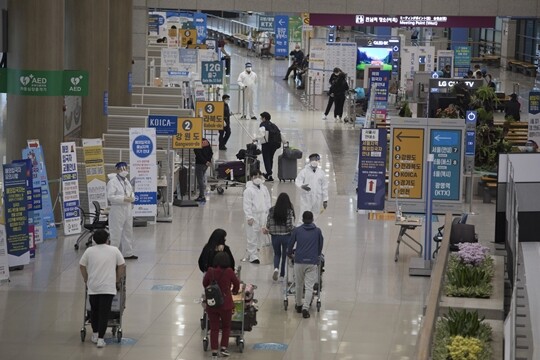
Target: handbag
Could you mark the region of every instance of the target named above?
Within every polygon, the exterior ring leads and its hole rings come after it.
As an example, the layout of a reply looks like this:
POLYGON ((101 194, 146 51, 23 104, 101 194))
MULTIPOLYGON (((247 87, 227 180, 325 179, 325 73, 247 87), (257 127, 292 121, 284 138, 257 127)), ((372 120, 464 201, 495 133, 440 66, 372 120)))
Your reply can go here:
POLYGON ((260 264, 265 265, 272 264, 273 262, 274 252, 272 244, 269 235, 268 235, 264 237, 263 243, 260 248, 259 253, 259 258, 260 264))

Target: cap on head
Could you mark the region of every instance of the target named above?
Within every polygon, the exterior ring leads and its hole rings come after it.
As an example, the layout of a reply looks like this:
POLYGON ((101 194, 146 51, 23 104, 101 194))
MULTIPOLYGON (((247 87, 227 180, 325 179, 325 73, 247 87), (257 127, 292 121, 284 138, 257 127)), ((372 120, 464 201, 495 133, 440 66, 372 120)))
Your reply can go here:
POLYGON ((127 168, 128 166, 126 162, 118 162, 115 166, 116 169, 127 168))
POLYGON ((517 100, 517 94, 513 93, 510 95, 510 98, 513 100, 517 100))
POLYGON ((314 160, 319 161, 320 159, 320 155, 316 153, 312 153, 314 154, 309 155, 309 160, 314 160))
POLYGON ((251 62, 247 62, 246 64, 245 62, 245 68, 251 68, 252 66, 251 62))
POLYGON ((313 213, 310 211, 305 211, 302 216, 302 220, 304 224, 311 224, 313 221, 313 213))
POLYGON ((228 94, 224 94, 222 97, 222 100, 226 100, 231 98, 230 97, 228 94))
POLYGON ((259 115, 264 119, 267 120, 267 121, 271 119, 271 115, 267 112, 263 112, 259 115))

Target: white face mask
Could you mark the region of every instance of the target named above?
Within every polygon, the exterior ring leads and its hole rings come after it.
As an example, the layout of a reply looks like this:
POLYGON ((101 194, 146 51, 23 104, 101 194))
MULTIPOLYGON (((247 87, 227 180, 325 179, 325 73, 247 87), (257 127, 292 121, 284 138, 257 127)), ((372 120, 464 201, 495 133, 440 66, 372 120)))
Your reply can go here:
POLYGON ((225 100, 223 101, 227 104, 229 104, 230 100, 225 100))
POLYGON ((246 72, 249 73, 251 72, 251 68, 246 68, 246 72))
POLYGON ((253 184, 257 185, 261 185, 263 183, 263 179, 259 178, 255 178, 252 180, 253 184))
POLYGON ((317 162, 319 161, 312 161, 311 160, 310 165, 312 168, 317 168, 319 163, 317 162))
POLYGON ((125 178, 130 173, 126 170, 122 171, 119 173, 120 176, 125 178))

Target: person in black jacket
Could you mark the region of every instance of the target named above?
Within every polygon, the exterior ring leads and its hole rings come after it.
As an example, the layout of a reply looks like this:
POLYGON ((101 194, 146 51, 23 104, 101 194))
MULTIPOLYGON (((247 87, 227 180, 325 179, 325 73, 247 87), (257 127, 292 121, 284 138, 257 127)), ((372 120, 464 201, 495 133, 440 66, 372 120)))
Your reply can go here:
POLYGON ((346 95, 346 93, 349 89, 349 84, 348 86, 347 78, 345 73, 341 72, 337 77, 336 81, 331 87, 329 91, 330 95, 334 97, 335 106, 334 107, 334 117, 336 122, 342 122, 343 109, 346 95))
POLYGON ((211 164, 213 153, 211 146, 209 142, 206 138, 202 138, 202 149, 194 149, 195 159, 195 174, 199 191, 199 197, 194 201, 204 202, 206 201, 205 196, 206 185, 205 182, 205 174, 207 169, 211 164))
POLYGON ((227 93, 222 96, 222 100, 224 101, 224 129, 219 131, 219 150, 227 150, 226 146, 225 146, 231 134, 230 121, 230 110, 229 105, 230 97, 227 93))
POLYGON ((289 77, 291 72, 294 72, 294 78, 296 78, 296 71, 298 70, 304 59, 304 54, 301 49, 299 45, 296 45, 294 50, 290 52, 290 56, 291 56, 293 61, 291 65, 287 70, 286 74, 283 80, 288 80, 289 77))
MULTIPOLYGON (((326 109, 323 115, 323 120, 326 120, 331 108, 334 103, 335 99, 332 93, 329 90, 329 97, 326 109)), ((330 90, 332 87, 335 83, 339 74, 342 72, 341 69, 337 67, 333 69, 333 72, 329 80, 330 86, 330 90)))
POLYGON ((213 231, 207 243, 203 248, 198 261, 199 269, 204 273, 212 266, 216 253, 220 252, 224 252, 228 254, 230 258, 230 266, 234 271, 235 265, 235 261, 231 251, 229 247, 225 243, 227 234, 225 230, 220 228, 218 228, 213 231))
POLYGON ((520 104, 518 100, 517 99, 517 94, 514 93, 510 95, 510 100, 506 103, 505 108, 505 119, 513 118, 513 120, 518 121, 520 121, 520 104))

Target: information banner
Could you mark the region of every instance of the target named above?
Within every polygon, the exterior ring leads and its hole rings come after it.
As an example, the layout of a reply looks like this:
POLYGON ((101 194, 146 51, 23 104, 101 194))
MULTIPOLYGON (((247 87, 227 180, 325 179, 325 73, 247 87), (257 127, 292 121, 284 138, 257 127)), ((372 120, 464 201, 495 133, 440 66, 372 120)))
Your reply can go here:
POLYGON ((156 135, 176 135, 178 127, 178 117, 171 115, 150 115, 148 118, 148 128, 155 128, 156 135))
POLYGON ((385 184, 386 176, 387 133, 386 129, 362 129, 360 143, 358 178, 358 194, 357 209, 368 210, 384 210, 386 188, 385 184))
POLYGON ((529 106, 528 111, 529 115, 528 122, 528 140, 533 141, 540 147, 540 91, 529 91, 529 106))
POLYGON ((178 127, 176 136, 173 137, 173 149, 191 149, 202 148, 203 126, 203 121, 202 117, 198 117, 194 118, 178 118, 178 127))
POLYGON ((275 31, 275 57, 289 57, 289 17, 285 15, 278 15, 274 17, 275 31))
POLYGON ((430 129, 430 153, 434 155, 432 181, 431 183, 432 187, 433 200, 452 200, 456 201, 460 200, 460 191, 462 143, 461 135, 463 130, 435 129, 430 129))
POLYGON ((375 95, 374 93, 375 108, 380 109, 386 109, 388 100, 389 83, 391 76, 391 71, 382 71, 376 68, 369 68, 369 75, 368 98, 372 95, 370 94, 372 86, 375 84, 376 86, 375 95))
POLYGON ((202 61, 201 82, 206 85, 223 84, 223 69, 222 65, 220 61, 202 61))
POLYGON ((391 177, 391 198, 422 199, 423 191, 424 152, 424 128, 404 128, 394 127, 392 135, 391 177))
POLYGON ((437 53, 437 66, 439 71, 443 71, 446 66, 449 65, 451 69, 450 73, 452 78, 453 76, 454 78, 454 51, 448 50, 438 50, 437 53))
POLYGON ((207 14, 200 12, 195 12, 193 15, 193 23, 195 27, 196 31, 196 43, 199 44, 204 44, 206 40, 207 36, 207 14))
POLYGON ((28 222, 27 200, 26 196, 27 188, 26 164, 22 162, 9 164, 3 164, 4 190, 4 210, 6 225, 6 239, 8 258, 9 267, 11 267, 29 264, 30 258, 28 222))
MULTIPOLYGON (((29 241, 30 257, 31 259, 35 257, 36 242, 40 243, 43 242, 43 233, 40 218, 41 220, 41 212, 39 209, 34 211, 33 208, 34 204, 33 177, 32 161, 28 158, 23 160, 15 160, 11 163, 21 163, 25 165, 26 185, 26 198, 27 208, 29 241)), ((37 189, 40 193, 37 200, 41 202, 41 188, 38 183, 37 189)))
POLYGON ((49 186, 43 149, 40 145, 39 140, 36 139, 32 140, 27 140, 28 148, 23 150, 23 159, 29 158, 32 162, 33 173, 35 171, 37 166, 38 177, 40 181, 41 191, 41 202, 42 206, 41 211, 41 224, 43 231, 43 240, 57 237, 57 233, 52 205, 51 195, 49 186))
POLYGON ((89 212, 96 212, 95 208, 93 205, 93 201, 98 201, 101 208, 107 208, 108 206, 106 192, 106 177, 104 164, 102 140, 98 138, 96 139, 83 139, 83 151, 87 184, 87 189, 89 208, 89 212))
POLYGON ((196 113, 198 116, 203 118, 203 130, 223 130, 224 124, 224 101, 196 101, 196 113))
POLYGON ((465 76, 470 68, 472 58, 471 47, 469 46, 454 46, 454 65, 455 69, 454 75, 459 78, 461 78, 465 76))
POLYGON ((79 191, 77 164, 76 147, 75 142, 65 142, 60 144, 61 161, 62 171, 62 182, 63 220, 64 234, 67 235, 79 234, 81 231, 81 216, 79 208, 80 204, 79 191))
POLYGON ((135 200, 133 210, 133 216, 151 217, 155 217, 157 213, 157 175, 156 144, 156 130, 153 128, 130 128, 130 159, 131 181, 134 185, 135 200))

